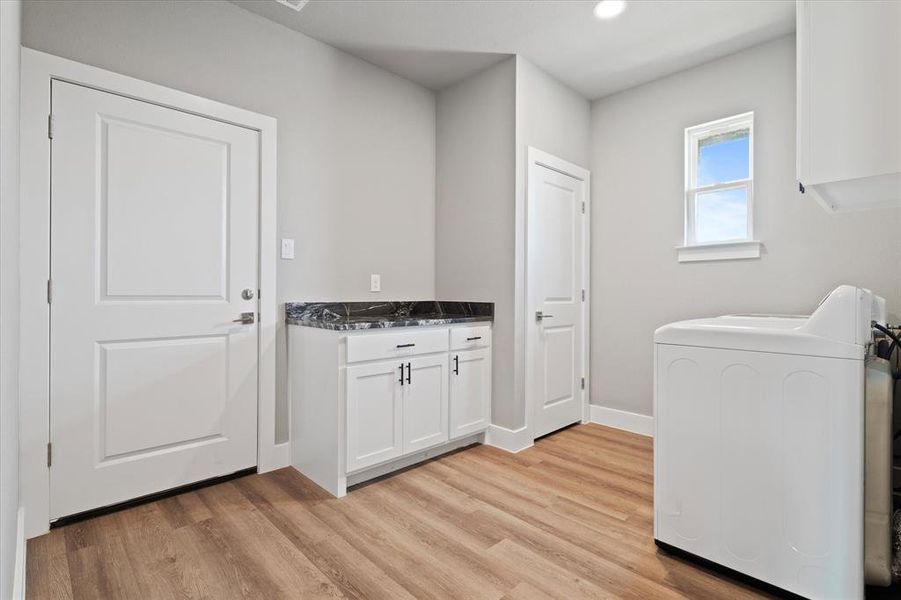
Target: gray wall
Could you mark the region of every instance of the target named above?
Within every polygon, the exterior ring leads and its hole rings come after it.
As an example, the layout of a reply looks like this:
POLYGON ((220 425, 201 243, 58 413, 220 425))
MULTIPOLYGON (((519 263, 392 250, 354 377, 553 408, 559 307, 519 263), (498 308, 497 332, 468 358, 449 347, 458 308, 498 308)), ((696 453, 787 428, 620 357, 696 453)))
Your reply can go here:
POLYGON ((437 97, 436 290, 438 298, 452 300, 490 301, 495 303, 496 315, 493 332, 493 423, 507 427, 515 426, 513 393, 513 329, 514 215, 515 57, 506 60, 440 92, 437 97))
POLYGON ((18 496, 18 345, 19 340, 18 281, 18 210, 19 80, 21 17, 21 1, 0 1, 0 598, 12 598, 16 552, 18 496))
POLYGON ((524 212, 528 146, 533 146, 586 167, 590 152, 590 107, 589 102, 518 55, 438 93, 438 143, 436 286, 439 297, 495 301, 496 312, 493 343, 493 379, 492 424, 515 430, 525 425, 526 407, 524 389, 525 364, 523 307, 524 295, 524 212))
POLYGON ((526 409, 525 386, 526 362, 525 329, 536 325, 525 314, 525 249, 526 227, 525 221, 528 172, 528 147, 533 147, 588 169, 590 160, 590 102, 521 56, 517 56, 516 105, 516 218, 515 315, 515 395, 517 399, 515 419, 519 426, 524 425, 526 409))
POLYGON ((888 210, 829 216, 812 199, 798 194, 795 173, 795 39, 791 36, 595 101, 592 105, 592 198, 593 204, 592 291, 592 403, 646 415, 652 410, 652 332, 662 324, 683 319, 739 312, 810 313, 825 294, 843 282, 871 288, 886 298, 896 319, 901 312, 901 210, 888 210), (759 260, 679 264, 674 249, 683 239, 683 128, 751 110, 755 111, 755 226, 766 251, 759 260))
MULTIPOLYGON (((433 92, 224 1, 148 2, 45 2, 25 4, 23 45, 266 114, 278 118, 278 235, 296 239, 296 260, 278 262, 278 302, 298 300, 424 299, 434 297, 435 98, 433 92), (369 293, 369 273, 381 273, 383 290, 378 296, 369 293)), ((279 437, 286 440, 284 328, 279 330, 279 437)))

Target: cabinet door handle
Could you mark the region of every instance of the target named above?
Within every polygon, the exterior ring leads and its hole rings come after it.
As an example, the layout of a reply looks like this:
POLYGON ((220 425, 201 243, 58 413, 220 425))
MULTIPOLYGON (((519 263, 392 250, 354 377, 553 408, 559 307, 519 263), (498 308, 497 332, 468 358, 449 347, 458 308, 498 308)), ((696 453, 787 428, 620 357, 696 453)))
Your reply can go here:
POLYGON ((405 344, 398 344, 397 343, 396 348, 400 349, 401 348, 405 348, 414 347, 415 345, 415 343, 409 343, 405 344))
POLYGON ((474 337, 468 337, 467 336, 466 341, 473 341, 482 339, 482 336, 476 336, 474 337))
POLYGON ((399 381, 402 387, 404 384, 404 365, 402 362, 399 368, 400 368, 400 377, 399 381))
POLYGON ((454 360, 455 364, 454 373, 458 375, 459 375, 459 356, 455 354, 454 360))
POLYGON ((407 384, 411 384, 411 363, 407 362, 407 384))

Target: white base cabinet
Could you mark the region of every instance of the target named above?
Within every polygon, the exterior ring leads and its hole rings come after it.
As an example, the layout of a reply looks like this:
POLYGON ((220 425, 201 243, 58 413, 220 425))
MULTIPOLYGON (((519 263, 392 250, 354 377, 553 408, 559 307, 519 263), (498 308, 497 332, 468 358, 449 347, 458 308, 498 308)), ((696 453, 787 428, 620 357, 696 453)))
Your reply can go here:
POLYGON ((403 452, 404 402, 403 391, 398 382, 398 373, 403 371, 403 366, 393 361, 350 366, 346 370, 347 449, 347 469, 351 471, 369 466, 401 456, 403 452))
POLYGON ((450 403, 450 438, 455 439, 486 429, 490 423, 490 392, 491 384, 490 349, 481 349, 455 352, 451 352, 450 403))
POLYGON ((343 496, 349 486, 480 439, 490 424, 491 378, 490 324, 480 323, 432 327, 414 327, 383 330, 339 331, 288 325, 290 372, 292 466, 337 497, 343 496))

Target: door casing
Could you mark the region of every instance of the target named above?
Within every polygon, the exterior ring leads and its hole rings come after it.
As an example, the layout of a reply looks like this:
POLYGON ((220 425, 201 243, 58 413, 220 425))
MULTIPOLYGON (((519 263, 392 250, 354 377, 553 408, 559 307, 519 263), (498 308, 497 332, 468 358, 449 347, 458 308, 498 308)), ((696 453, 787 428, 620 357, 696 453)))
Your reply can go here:
MULTIPOLYGON (((530 248, 528 233, 530 225, 528 219, 530 195, 535 188, 536 169, 546 168, 584 182, 585 188, 585 209, 583 221, 582 244, 583 259, 582 264, 582 287, 585 291, 585 298, 582 304, 582 371, 585 381, 584 388, 580 389, 582 408, 582 424, 590 421, 589 393, 590 387, 590 306, 591 295, 590 284, 590 259, 591 207, 590 172, 584 168, 533 147, 529 146, 527 150, 526 205, 523 211, 525 218, 524 230, 525 240, 525 279, 523 288, 524 300, 524 308, 528 311, 529 269, 529 256, 530 248)), ((539 398, 530 384, 530 375, 529 371, 532 367, 534 354, 537 350, 535 336, 528 330, 535 322, 527 312, 524 316, 521 329, 525 342, 524 358, 525 362, 525 422, 529 440, 535 441, 534 410, 539 398)))
POLYGON ((260 473, 290 465, 290 442, 276 443, 275 432, 276 335, 278 316, 276 297, 277 235, 276 223, 277 191, 276 173, 277 139, 277 120, 271 117, 23 47, 22 56, 20 143, 21 166, 20 171, 20 328, 30 334, 20 338, 20 451, 19 462, 21 502, 25 510, 25 536, 31 538, 49 531, 50 520, 50 487, 48 461, 50 413, 50 317, 48 299, 48 282, 50 275, 50 239, 51 81, 58 80, 84 86, 258 131, 260 135, 260 156, 259 307, 257 463, 260 473))

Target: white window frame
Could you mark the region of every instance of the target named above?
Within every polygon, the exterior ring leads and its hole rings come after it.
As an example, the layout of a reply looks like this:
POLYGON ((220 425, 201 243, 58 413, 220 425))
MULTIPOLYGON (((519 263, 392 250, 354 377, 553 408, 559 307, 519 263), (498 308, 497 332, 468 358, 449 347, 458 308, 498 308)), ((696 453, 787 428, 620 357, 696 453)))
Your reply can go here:
POLYGON ((754 112, 752 111, 685 128, 685 176, 684 199, 684 245, 677 248, 680 262, 690 262, 710 260, 723 260, 759 257, 761 244, 754 237, 754 112), (749 131, 749 178, 695 187, 697 179, 699 140, 746 127, 749 131), (741 189, 747 189, 747 206, 748 214, 746 235, 741 238, 708 242, 698 242, 696 237, 697 207, 696 201, 699 194, 722 190, 741 189))

